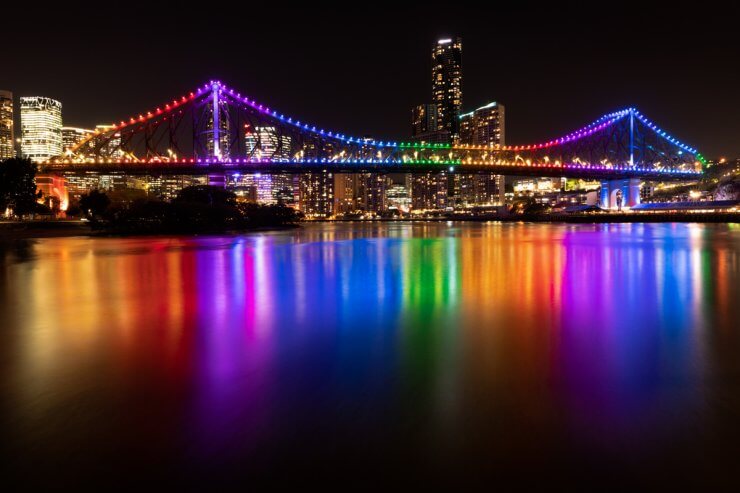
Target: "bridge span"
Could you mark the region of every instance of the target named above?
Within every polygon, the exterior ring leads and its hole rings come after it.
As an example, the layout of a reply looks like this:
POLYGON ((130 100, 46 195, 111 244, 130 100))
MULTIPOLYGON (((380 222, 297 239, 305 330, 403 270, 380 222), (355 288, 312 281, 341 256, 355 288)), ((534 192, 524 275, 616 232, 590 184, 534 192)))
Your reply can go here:
POLYGON ((61 156, 40 164, 41 173, 71 174, 84 173, 147 175, 209 175, 235 173, 308 173, 321 172, 344 173, 428 173, 433 172, 570 177, 605 180, 609 189, 619 188, 624 180, 686 180, 700 177, 707 162, 697 150, 669 135, 633 107, 604 115, 593 122, 562 137, 535 144, 507 146, 373 140, 324 129, 288 116, 246 97, 218 81, 211 81, 193 91, 151 110, 125 119, 105 130, 94 133, 61 156))

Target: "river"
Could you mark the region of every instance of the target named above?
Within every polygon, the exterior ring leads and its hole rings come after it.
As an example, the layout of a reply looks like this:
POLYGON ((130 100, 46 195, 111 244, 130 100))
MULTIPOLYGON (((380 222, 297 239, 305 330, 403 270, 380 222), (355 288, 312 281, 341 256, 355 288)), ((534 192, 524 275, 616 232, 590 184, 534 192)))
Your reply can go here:
POLYGON ((584 224, 418 223, 315 223, 294 230, 214 237, 51 238, 0 243, 0 395, 4 476, 40 486, 75 486, 85 483, 107 487, 161 484, 200 488, 243 482, 244 486, 318 480, 353 487, 378 483, 413 486, 474 483, 532 485, 702 486, 735 482, 740 430, 740 225, 660 224, 584 224))

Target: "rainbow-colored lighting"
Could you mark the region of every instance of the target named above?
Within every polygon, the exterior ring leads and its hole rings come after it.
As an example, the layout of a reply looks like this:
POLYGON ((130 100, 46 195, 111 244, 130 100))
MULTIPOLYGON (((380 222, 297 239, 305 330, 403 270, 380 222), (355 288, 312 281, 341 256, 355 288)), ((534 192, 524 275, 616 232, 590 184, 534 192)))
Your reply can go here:
MULTIPOLYGON (((203 164, 276 164, 299 165, 303 164, 390 165, 417 165, 447 167, 453 165, 531 167, 554 170, 558 169, 638 172, 683 175, 700 175, 702 170, 666 168, 658 164, 651 167, 601 162, 597 164, 581 162, 561 162, 540 156, 528 155, 527 151, 552 148, 573 142, 593 135, 626 118, 635 118, 662 138, 680 149, 679 154, 686 152, 695 156, 698 162, 706 166, 706 159, 693 148, 681 142, 660 129, 633 107, 607 114, 578 130, 556 139, 536 144, 507 146, 452 145, 447 143, 433 143, 376 141, 327 130, 285 115, 239 93, 216 80, 212 80, 192 92, 159 106, 153 110, 122 120, 104 133, 114 133, 132 125, 139 125, 155 118, 182 110, 183 105, 202 97, 209 97, 215 90, 232 104, 258 112, 285 125, 289 125, 302 132, 314 134, 324 140, 335 141, 339 144, 353 148, 371 149, 378 155, 372 159, 338 155, 328 158, 295 158, 288 161, 257 158, 172 158, 168 157, 105 159, 103 164, 203 164), (403 151, 408 151, 413 155, 406 155, 403 151), (482 151, 471 155, 470 151, 482 151)), ((72 149, 73 153, 101 134, 99 129, 72 149)), ((80 161, 65 159, 56 159, 45 164, 86 163, 84 158, 80 161)))

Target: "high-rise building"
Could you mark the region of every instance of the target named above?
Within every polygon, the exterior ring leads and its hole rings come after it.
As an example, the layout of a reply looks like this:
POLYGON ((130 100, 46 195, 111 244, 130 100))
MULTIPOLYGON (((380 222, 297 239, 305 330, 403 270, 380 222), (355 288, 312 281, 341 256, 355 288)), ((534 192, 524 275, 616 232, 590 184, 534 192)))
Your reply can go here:
POLYGON ((405 173, 407 174, 388 174, 388 183, 386 191, 386 204, 388 209, 396 209, 401 212, 408 213, 411 208, 411 198, 413 174, 405 173))
POLYGON ((334 216, 334 175, 326 171, 301 174, 299 178, 299 210, 305 214, 307 218, 324 218, 334 216))
MULTIPOLYGON (((459 143, 463 144, 483 146, 496 146, 505 145, 505 109, 503 105, 493 102, 471 112, 460 115, 460 128, 459 143)), ((451 201, 456 207, 464 207, 480 205, 504 204, 505 185, 503 176, 489 173, 480 174, 465 174, 455 175, 450 189, 451 201)))
POLYGON ((245 125, 244 140, 247 157, 257 159, 269 159, 273 161, 288 161, 292 155, 292 136, 280 134, 276 128, 271 126, 258 126, 253 129, 245 125))
POLYGON ((477 109, 471 112, 460 115, 460 133, 459 142, 462 144, 479 145, 505 145, 505 107, 495 102, 492 102, 477 109))
MULTIPOLYGON (((144 178, 144 188, 148 193, 159 197, 166 200, 173 200, 183 188, 200 185, 206 185, 208 182, 208 176, 172 175, 162 175, 160 176, 149 176, 144 178)), ((115 185, 110 185, 103 179, 100 184, 100 188, 105 189, 115 189, 115 185)), ((130 183, 126 182, 129 188, 133 188, 130 183)))
POLYGON ((432 91, 433 101, 437 108, 438 129, 449 132, 451 140, 457 139, 459 132, 459 117, 462 105, 462 68, 461 64, 462 42, 460 37, 445 39, 440 39, 432 49, 432 91))
POLYGON ((411 192, 409 188, 405 183, 403 184, 393 183, 387 188, 386 195, 387 205, 389 209, 397 209, 397 210, 405 213, 409 212, 411 205, 411 192))
POLYGON ((61 131, 62 133, 62 139, 63 149, 65 154, 69 153, 75 146, 94 133, 93 130, 74 127, 62 127, 61 131))
POLYGON ((272 205, 280 203, 287 205, 293 204, 294 200, 294 195, 293 176, 288 174, 275 174, 253 173, 246 174, 234 173, 226 177, 225 186, 234 191, 237 196, 253 202, 268 205, 272 205))
POLYGON ((412 137, 417 137, 436 132, 438 128, 437 113, 437 106, 433 104, 422 104, 412 108, 412 131, 411 133, 412 137))
POLYGON ((334 211, 335 215, 350 214, 358 210, 356 196, 357 183, 358 179, 358 174, 352 173, 336 173, 334 183, 334 211))
MULTIPOLYGON (((113 158, 124 158, 124 153, 121 147, 121 132, 116 132, 108 141, 106 145, 100 150, 102 157, 113 158)), ((101 133, 106 133, 114 128, 114 125, 110 124, 97 124, 94 130, 101 133)))
POLYGON ((14 142, 14 129, 13 96, 11 91, 0 90, 0 160, 9 159, 15 157, 14 142))
POLYGON ((356 199, 358 209, 370 213, 380 214, 386 209, 386 192, 388 179, 385 175, 377 173, 360 173, 357 178, 356 199))
POLYGON ((62 103, 47 97, 20 97, 21 123, 21 148, 22 156, 38 162, 62 155, 63 151, 62 142, 62 103))
POLYGON ((448 204, 448 180, 449 176, 445 173, 431 173, 417 174, 413 175, 412 183, 411 204, 413 209, 418 210, 438 210, 445 209, 448 204))

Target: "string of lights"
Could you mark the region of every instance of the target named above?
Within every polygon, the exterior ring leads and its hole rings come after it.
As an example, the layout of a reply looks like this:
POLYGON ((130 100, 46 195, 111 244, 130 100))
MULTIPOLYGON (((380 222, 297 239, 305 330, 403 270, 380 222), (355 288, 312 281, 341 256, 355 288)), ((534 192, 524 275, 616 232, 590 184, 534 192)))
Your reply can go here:
MULTIPOLYGON (((455 145, 413 142, 376 141, 327 130, 285 115, 239 93, 218 81, 211 81, 193 91, 145 113, 122 120, 105 131, 97 130, 79 143, 72 150, 73 154, 91 141, 105 134, 116 133, 129 126, 145 123, 156 118, 167 118, 169 114, 179 110, 186 104, 201 98, 205 100, 217 94, 228 99, 230 103, 256 111, 263 115, 295 128, 301 132, 313 134, 321 139, 378 150, 378 158, 361 158, 338 155, 325 158, 305 158, 297 156, 289 162, 298 165, 306 163, 377 164, 411 164, 449 166, 467 165, 478 166, 512 166, 601 170, 630 170, 638 172, 655 172, 665 174, 699 174, 700 170, 671 168, 658 163, 650 166, 608 163, 584 163, 575 158, 570 163, 541 156, 526 155, 526 151, 557 147, 586 138, 604 130, 631 115, 668 142, 680 148, 679 154, 686 152, 695 156, 699 162, 706 165, 706 160, 693 148, 670 136, 632 107, 607 114, 587 125, 562 137, 538 144, 506 146, 455 145), (471 151, 483 151, 477 156, 463 155, 471 151), (414 152, 410 157, 404 151, 414 152)), ((151 164, 155 163, 208 164, 223 162, 217 158, 180 158, 176 157, 165 157, 102 159, 108 163, 134 163, 151 164)), ((253 163, 257 164, 282 162, 268 158, 253 158, 227 158, 230 163, 238 164, 253 163)), ((69 163, 70 159, 54 159, 54 163, 69 163)))

